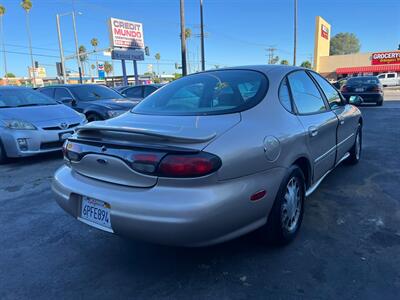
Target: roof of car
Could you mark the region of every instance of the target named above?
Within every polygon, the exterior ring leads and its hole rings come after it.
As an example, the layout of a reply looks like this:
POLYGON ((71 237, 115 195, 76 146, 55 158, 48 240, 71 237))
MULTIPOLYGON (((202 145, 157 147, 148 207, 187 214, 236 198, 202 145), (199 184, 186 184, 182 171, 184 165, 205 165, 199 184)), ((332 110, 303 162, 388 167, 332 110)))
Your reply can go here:
POLYGON ((87 86, 102 86, 106 87, 105 85, 99 84, 55 84, 57 85, 52 85, 43 87, 41 88, 46 88, 63 87, 70 87, 87 86))

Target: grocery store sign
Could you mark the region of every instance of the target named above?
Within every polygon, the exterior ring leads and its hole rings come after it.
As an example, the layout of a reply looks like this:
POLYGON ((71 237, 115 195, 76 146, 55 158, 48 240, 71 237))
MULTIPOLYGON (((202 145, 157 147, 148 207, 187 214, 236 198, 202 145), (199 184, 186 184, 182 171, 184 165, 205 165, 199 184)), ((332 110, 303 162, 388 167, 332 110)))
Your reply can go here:
POLYGON ((400 64, 400 51, 393 51, 389 52, 383 52, 373 53, 371 59, 371 61, 372 65, 376 65, 393 64, 400 64))
POLYGON ((110 43, 112 48, 116 47, 117 48, 141 49, 145 49, 144 48, 143 28, 142 23, 140 23, 113 18, 110 18, 109 22, 110 38, 110 43))

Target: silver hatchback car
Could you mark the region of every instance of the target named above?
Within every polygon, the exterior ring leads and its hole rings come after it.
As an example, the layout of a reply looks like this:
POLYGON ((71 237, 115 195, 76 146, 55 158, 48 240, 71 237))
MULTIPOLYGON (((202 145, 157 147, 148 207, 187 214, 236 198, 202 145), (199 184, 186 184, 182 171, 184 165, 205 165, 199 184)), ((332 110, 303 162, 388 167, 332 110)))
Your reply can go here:
POLYGON ((63 142, 74 133, 75 128, 86 123, 86 119, 84 115, 76 112, 70 108, 40 93, 29 88, 17 87, 0 87, 0 163, 5 161, 9 157, 20 157, 61 150, 63 142))
POLYGON ((106 231, 158 243, 185 246, 202 246, 224 242, 259 228, 265 238, 283 244, 292 240, 298 231, 303 217, 303 204, 306 196, 313 192, 326 175, 344 160, 355 164, 360 160, 363 118, 358 108, 349 104, 329 82, 313 71, 295 67, 281 66, 249 66, 209 71, 186 76, 163 87, 147 98, 131 111, 111 120, 90 123, 80 128, 64 145, 65 164, 55 174, 52 186, 60 206, 80 221, 106 231))

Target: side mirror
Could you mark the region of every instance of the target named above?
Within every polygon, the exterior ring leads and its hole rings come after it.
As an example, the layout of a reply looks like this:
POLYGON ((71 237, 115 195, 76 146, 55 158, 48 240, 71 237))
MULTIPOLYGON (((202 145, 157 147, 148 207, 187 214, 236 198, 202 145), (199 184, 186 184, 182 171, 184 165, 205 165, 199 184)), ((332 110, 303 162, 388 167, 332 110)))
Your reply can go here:
POLYGON ((61 103, 68 105, 76 105, 76 101, 72 98, 68 97, 63 97, 60 99, 61 103))
POLYGON ((350 96, 349 100, 349 104, 355 105, 359 105, 363 103, 363 99, 359 96, 350 96))

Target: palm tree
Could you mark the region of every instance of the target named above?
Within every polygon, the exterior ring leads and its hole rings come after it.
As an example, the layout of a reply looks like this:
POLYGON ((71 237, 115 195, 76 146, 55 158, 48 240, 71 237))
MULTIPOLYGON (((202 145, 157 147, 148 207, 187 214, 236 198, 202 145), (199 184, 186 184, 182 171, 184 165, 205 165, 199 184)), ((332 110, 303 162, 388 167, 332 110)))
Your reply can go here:
POLYGON ((287 60, 283 59, 284 60, 281 60, 280 64, 283 65, 289 65, 289 62, 287 60))
POLYGON ((192 36, 192 32, 190 28, 186 28, 185 31, 185 39, 187 43, 186 47, 187 53, 187 59, 188 69, 188 73, 191 73, 190 62, 190 55, 189 48, 188 43, 189 45, 189 40, 192 36))
POLYGON ((113 69, 112 65, 108 62, 106 61, 104 64, 104 70, 108 76, 113 70, 113 69))
POLYGON ((79 60, 81 61, 83 70, 82 71, 83 74, 85 74, 85 71, 84 64, 87 60, 88 59, 88 55, 86 53, 86 47, 82 45, 81 46, 80 45, 78 49, 79 55, 79 60))
POLYGON ((159 62, 159 61, 161 58, 160 53, 156 53, 155 56, 156 61, 157 59, 157 67, 158 77, 160 77, 159 62))
POLYGON ((36 87, 36 76, 34 67, 34 63, 32 51, 32 46, 30 28, 29 13, 32 8, 32 4, 31 0, 22 0, 21 4, 20 2, 21 7, 25 10, 26 14, 26 24, 28 37, 30 56, 31 60, 31 64, 33 76, 33 86, 36 87))
POLYGON ((2 5, 0 5, 0 23, 1 29, 0 27, 1 35, 1 39, 3 55, 4 63, 4 68, 5 78, 6 86, 8 83, 8 78, 6 58, 5 46, 3 30, 3 17, 6 11, 5 7, 2 5))
MULTIPOLYGON (((92 38, 90 42, 92 46, 94 51, 96 52, 97 50, 98 43, 99 43, 97 38, 92 38)), ((97 54, 95 54, 96 62, 96 67, 98 67, 97 54)), ((92 80, 93 82, 93 78, 92 76, 92 80)), ((91 69, 94 70, 94 68, 91 69)))

